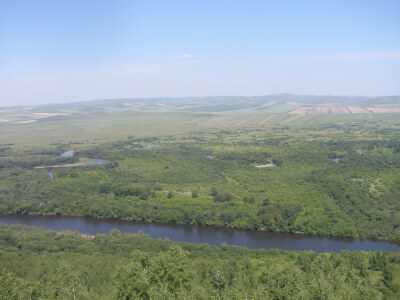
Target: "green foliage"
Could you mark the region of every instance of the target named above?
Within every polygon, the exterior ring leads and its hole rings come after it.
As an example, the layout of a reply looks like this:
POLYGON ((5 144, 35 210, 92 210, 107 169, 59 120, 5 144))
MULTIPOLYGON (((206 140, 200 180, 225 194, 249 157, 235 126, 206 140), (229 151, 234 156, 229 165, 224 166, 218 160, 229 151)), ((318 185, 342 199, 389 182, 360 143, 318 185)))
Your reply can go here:
POLYGON ((79 162, 79 158, 75 157, 62 157, 58 156, 40 155, 32 156, 12 157, 9 159, 0 159, 0 169, 16 169, 20 168, 27 169, 32 169, 38 166, 47 166, 63 164, 69 164, 79 162))
POLYGON ((237 135, 236 130, 217 126, 184 134, 152 135, 148 137, 129 135, 108 140, 96 136, 93 143, 85 140, 78 144, 53 142, 45 147, 34 147, 4 146, 4 156, 0 161, 4 167, 0 173, 0 213, 31 214, 61 214, 137 220, 187 223, 289 232, 301 232, 309 234, 385 239, 400 241, 400 230, 396 230, 400 222, 400 154, 397 150, 400 139, 395 119, 376 115, 365 118, 360 116, 325 116, 329 123, 317 121, 318 117, 304 117, 301 122, 282 125, 287 119, 287 115, 271 116, 277 120, 276 125, 268 124, 247 128, 237 135), (35 165, 72 162, 78 157, 63 158, 58 156, 62 150, 75 148, 79 157, 104 157, 110 161, 103 165, 74 167, 68 170, 54 169, 54 184, 44 170, 30 170, 35 165), (266 164, 271 161, 277 162, 277 167, 255 168, 255 164, 266 164), (140 146, 148 143, 153 145, 152 151, 140 146), (339 163, 332 162, 330 158, 339 157, 339 163), (213 153, 213 159, 206 158, 208 153, 213 153))
POLYGON ((113 161, 105 163, 105 167, 106 169, 110 169, 119 167, 119 163, 116 161, 113 161))
POLYGON ((162 185, 159 183, 155 183, 153 189, 154 187, 154 190, 158 191, 162 191, 162 185))
POLYGON ((117 281, 117 299, 180 299, 185 295, 190 295, 192 275, 188 269, 189 263, 186 253, 179 247, 172 247, 170 250, 151 260, 148 255, 139 251, 135 252, 133 256, 133 263, 121 269, 118 274, 117 281))
POLYGON ((232 194, 226 191, 221 191, 223 192, 218 192, 217 195, 214 196, 213 201, 216 202, 227 202, 233 200, 233 198, 232 194))
POLYGON ((220 248, 213 246, 173 242, 166 240, 154 240, 142 233, 134 234, 123 234, 115 229, 107 235, 83 236, 73 232, 65 232, 59 233, 16 225, 12 226, 0 225, 0 299, 192 299, 372 299, 396 299, 400 291, 400 253, 345 251, 338 253, 317 254, 312 252, 294 252, 275 250, 251 250, 244 248, 224 245, 220 248), (375 272, 375 261, 383 258, 385 262, 382 270, 375 272))

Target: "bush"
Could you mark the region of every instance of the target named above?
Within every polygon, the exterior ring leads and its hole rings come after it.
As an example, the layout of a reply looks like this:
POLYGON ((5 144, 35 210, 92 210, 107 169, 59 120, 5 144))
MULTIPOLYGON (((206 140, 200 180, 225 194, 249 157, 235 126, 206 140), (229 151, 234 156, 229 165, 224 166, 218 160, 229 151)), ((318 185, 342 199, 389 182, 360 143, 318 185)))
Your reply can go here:
POLYGON ((105 164, 105 168, 107 169, 110 169, 119 167, 119 163, 115 161, 110 161, 112 162, 108 162, 105 164))
POLYGON ((155 183, 154 186, 154 190, 158 191, 162 191, 162 187, 160 183, 155 183))
POLYGON ((216 202, 227 202, 232 200, 233 199, 233 195, 230 193, 226 191, 222 191, 224 192, 220 192, 215 196, 214 197, 213 201, 216 202))

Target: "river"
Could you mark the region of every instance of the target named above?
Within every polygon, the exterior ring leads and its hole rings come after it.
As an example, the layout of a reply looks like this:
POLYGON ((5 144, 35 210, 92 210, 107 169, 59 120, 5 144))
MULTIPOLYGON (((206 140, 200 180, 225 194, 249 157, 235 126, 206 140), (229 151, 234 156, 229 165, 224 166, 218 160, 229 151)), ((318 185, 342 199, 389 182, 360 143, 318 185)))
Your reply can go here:
POLYGON ((58 231, 67 230, 76 231, 80 233, 93 235, 100 234, 106 234, 115 228, 119 230, 123 233, 135 233, 140 230, 154 238, 168 238, 173 241, 181 241, 198 244, 199 243, 205 243, 220 246, 223 242, 231 245, 244 246, 252 249, 257 248, 270 249, 272 248, 284 250, 310 250, 321 253, 333 251, 338 252, 342 250, 355 250, 374 251, 378 250, 395 251, 400 250, 399 245, 384 241, 377 241, 343 238, 326 237, 296 234, 256 231, 247 231, 239 229, 225 228, 218 228, 206 226, 200 226, 180 224, 154 223, 135 222, 122 220, 111 220, 88 217, 56 216, 48 216, 26 215, 22 216, 12 215, 0 215, 0 223, 11 224, 20 224, 32 226, 43 227, 47 229, 58 231))

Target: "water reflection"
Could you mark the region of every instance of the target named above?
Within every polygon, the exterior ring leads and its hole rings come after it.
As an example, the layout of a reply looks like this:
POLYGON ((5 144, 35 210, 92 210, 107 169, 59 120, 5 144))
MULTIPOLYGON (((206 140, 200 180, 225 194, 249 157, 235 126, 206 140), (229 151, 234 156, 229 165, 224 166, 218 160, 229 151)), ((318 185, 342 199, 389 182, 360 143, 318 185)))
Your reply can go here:
POLYGON ((57 231, 66 230, 77 231, 83 234, 89 234, 93 235, 109 233, 114 227, 124 233, 136 233, 140 230, 154 238, 167 238, 174 241, 183 241, 197 244, 202 243, 219 246, 223 243, 251 248, 261 248, 268 249, 273 248, 285 250, 311 250, 317 252, 326 252, 333 251, 338 252, 342 250, 357 250, 374 251, 378 250, 397 251, 400 247, 396 244, 388 242, 353 239, 290 234, 286 233, 277 233, 257 231, 247 231, 238 229, 220 228, 179 224, 152 223, 134 222, 122 220, 109 220, 96 218, 82 217, 56 216, 35 216, 29 215, 25 216, 5 215, 0 215, 0 223, 13 224, 21 224, 46 228, 57 231))
POLYGON ((47 171, 47 173, 51 179, 53 183, 54 181, 54 176, 53 171, 54 170, 50 169, 45 170, 47 171))
POLYGON ((72 157, 74 156, 74 152, 73 150, 70 150, 66 151, 61 154, 61 157, 72 157))

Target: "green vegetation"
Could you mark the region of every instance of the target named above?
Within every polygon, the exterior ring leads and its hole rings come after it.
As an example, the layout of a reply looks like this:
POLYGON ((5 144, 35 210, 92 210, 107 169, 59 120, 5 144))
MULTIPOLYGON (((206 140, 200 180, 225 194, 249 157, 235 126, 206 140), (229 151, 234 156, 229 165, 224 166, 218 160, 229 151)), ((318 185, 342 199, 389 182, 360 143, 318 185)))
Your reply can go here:
MULTIPOLYGON (((400 241, 400 144, 399 115, 400 97, 365 98, 361 97, 316 97, 289 95, 276 95, 250 98, 149 99, 102 101, 62 105, 3 109, 0 115, 0 213, 27 214, 61 214, 151 221, 174 222, 336 236, 363 237, 400 241), (81 162, 79 167, 53 169, 54 183, 40 166, 64 165, 81 162), (108 159, 107 164, 83 166, 85 160, 97 157, 108 159), (65 150, 74 150, 76 156, 63 158, 59 155, 65 150), (315 106, 326 114, 309 114, 315 106), (277 167, 255 168, 271 162, 277 167), (337 164, 331 158, 340 158, 337 164)), ((109 235, 85 236, 70 232, 59 233, 18 226, 0 226, 0 299, 346 299, 397 299, 400 292, 400 255, 395 253, 344 251, 340 253, 287 252, 276 250, 254 250, 224 245, 220 248, 152 239, 140 233, 123 235, 114 229, 109 235)))
MULTIPOLYGON (((0 212, 19 214, 62 214, 138 220, 200 224, 313 234, 400 240, 400 231, 396 229, 400 223, 400 140, 398 114, 355 114, 293 115, 272 112, 282 105, 297 108, 303 105, 321 105, 332 98, 304 97, 289 95, 272 97, 238 98, 215 104, 212 99, 160 100, 139 101, 127 100, 48 107, 38 107, 31 110, 3 111, 3 119, 24 115, 42 116, 37 122, 23 124, 1 123, 0 135, 4 142, 0 147, 0 212), (102 157, 111 160, 103 165, 74 167, 68 170, 54 169, 54 184, 43 170, 31 170, 38 166, 76 162, 86 157, 102 157), (61 158, 58 154, 69 149, 75 150, 77 157, 61 158), (256 164, 264 165, 272 161, 279 166, 271 168, 255 168, 256 164), (331 161, 334 157, 340 158, 338 164, 331 161), (290 103, 282 102, 285 97, 290 103), (52 115, 63 114, 58 118, 52 115)), ((398 97, 372 99, 356 98, 347 100, 350 106, 361 105, 376 106, 384 104, 399 107, 398 97)))
MULTIPOLYGON (((349 140, 333 141, 316 140, 308 141, 274 137, 262 138, 263 132, 250 130, 238 137, 233 133, 217 133, 218 138, 196 134, 174 140, 152 139, 153 149, 139 148, 134 139, 104 146, 113 147, 114 152, 104 152, 96 147, 78 150, 77 154, 83 156, 103 156, 111 161, 103 165, 54 170, 55 181, 54 185, 45 172, 38 170, 21 169, 15 160, 6 160, 9 168, 4 168, 0 174, 0 212, 20 214, 62 214, 170 222, 179 222, 275 231, 317 233, 323 235, 378 238, 400 240, 400 232, 392 232, 399 222, 400 168, 400 140, 393 138, 384 141, 375 139, 358 141, 349 140), (268 162, 272 157, 279 166, 274 168, 254 168, 255 164, 268 162), (329 157, 341 157, 338 164, 331 161, 329 157), (211 151, 216 154, 212 160, 205 156, 211 151), (259 135, 253 140, 252 134, 259 135)), ((279 128, 280 133, 290 132, 279 128)))
POLYGON ((193 299, 383 299, 397 299, 400 289, 399 279, 400 273, 400 253, 344 251, 340 253, 318 254, 311 252, 292 252, 276 250, 249 250, 244 248, 224 245, 220 248, 203 245, 196 245, 172 242, 167 240, 154 240, 143 234, 122 234, 115 229, 109 235, 83 236, 73 232, 56 233, 17 225, 10 226, 0 225, 0 299, 193 299))

